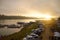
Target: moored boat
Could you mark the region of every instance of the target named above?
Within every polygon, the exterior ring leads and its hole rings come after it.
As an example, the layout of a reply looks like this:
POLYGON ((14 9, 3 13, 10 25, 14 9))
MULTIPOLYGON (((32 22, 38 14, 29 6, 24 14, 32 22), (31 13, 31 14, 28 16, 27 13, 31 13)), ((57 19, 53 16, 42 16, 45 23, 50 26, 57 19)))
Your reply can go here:
POLYGON ((7 26, 9 28, 20 28, 22 26, 18 25, 12 24, 7 26))

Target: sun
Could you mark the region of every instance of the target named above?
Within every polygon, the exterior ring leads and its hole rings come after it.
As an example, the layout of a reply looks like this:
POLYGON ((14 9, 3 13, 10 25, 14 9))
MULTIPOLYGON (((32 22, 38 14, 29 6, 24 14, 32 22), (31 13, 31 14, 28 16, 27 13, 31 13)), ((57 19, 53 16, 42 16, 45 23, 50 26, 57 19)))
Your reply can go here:
POLYGON ((52 18, 52 16, 48 14, 45 14, 44 19, 45 20, 51 20, 52 18))

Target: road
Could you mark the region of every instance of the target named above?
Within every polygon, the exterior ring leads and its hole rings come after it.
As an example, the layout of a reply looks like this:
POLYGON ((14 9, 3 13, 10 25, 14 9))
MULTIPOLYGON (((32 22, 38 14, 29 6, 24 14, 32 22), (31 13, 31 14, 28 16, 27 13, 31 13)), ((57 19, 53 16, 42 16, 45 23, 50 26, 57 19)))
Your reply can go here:
POLYGON ((52 36, 53 35, 50 29, 51 28, 48 24, 47 26, 46 24, 44 32, 42 34, 42 40, 50 40, 49 37, 50 36, 52 36))

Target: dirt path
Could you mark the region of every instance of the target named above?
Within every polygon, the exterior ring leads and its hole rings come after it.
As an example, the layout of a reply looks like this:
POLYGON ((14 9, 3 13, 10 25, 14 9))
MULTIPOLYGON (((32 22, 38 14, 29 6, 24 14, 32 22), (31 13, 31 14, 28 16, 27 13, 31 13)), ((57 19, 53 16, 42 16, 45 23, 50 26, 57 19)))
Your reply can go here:
POLYGON ((52 33, 49 26, 46 26, 44 31, 42 35, 43 39, 42 37, 42 40, 50 40, 49 37, 50 35, 51 37, 52 33))

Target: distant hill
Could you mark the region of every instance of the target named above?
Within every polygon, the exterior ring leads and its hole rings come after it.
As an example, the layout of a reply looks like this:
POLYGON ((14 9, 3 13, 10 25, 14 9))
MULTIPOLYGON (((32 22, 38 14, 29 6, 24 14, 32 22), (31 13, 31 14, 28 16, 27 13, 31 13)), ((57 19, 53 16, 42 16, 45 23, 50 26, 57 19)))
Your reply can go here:
POLYGON ((12 16, 0 15, 0 19, 38 19, 34 17, 30 17, 20 16, 12 16))

